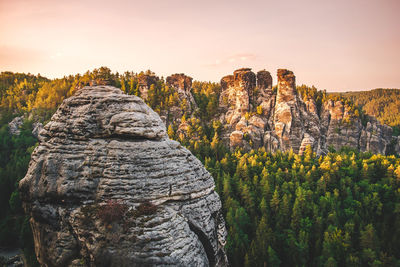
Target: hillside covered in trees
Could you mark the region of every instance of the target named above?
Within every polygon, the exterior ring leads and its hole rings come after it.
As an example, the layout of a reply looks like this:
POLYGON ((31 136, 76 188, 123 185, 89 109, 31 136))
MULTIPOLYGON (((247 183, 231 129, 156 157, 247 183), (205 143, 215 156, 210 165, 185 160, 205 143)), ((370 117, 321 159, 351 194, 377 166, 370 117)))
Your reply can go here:
MULTIPOLYGON (((126 93, 141 96, 165 120, 170 138, 179 141, 200 159, 214 178, 217 191, 221 197, 228 234, 226 249, 231 266, 395 266, 400 264, 400 158, 396 155, 375 155, 369 152, 362 152, 346 147, 339 149, 331 148, 327 155, 317 155, 309 145, 301 155, 288 151, 267 151, 264 147, 246 150, 239 148, 231 149, 222 141, 223 125, 216 117, 220 107, 219 99, 222 89, 220 83, 194 82, 190 88, 183 87, 191 92, 193 100, 173 86, 177 81, 171 78, 168 82, 149 71, 140 73, 126 72, 122 74, 114 73, 104 67, 84 74, 51 80, 41 76, 5 72, 0 75, 0 191, 0 246, 23 247, 29 260, 33 264, 32 238, 27 217, 23 213, 16 184, 25 175, 32 152, 38 140, 31 134, 34 122, 46 123, 63 100, 79 88, 91 82, 100 83, 104 81, 122 89, 126 93), (8 123, 18 116, 22 118, 19 134, 10 134, 8 123)), ((348 95, 332 95, 309 86, 299 86, 298 90, 303 99, 313 99, 318 110, 326 101, 341 99, 351 113, 364 119, 369 102, 359 97, 353 99, 348 95)), ((383 96, 393 97, 393 93, 381 93, 382 97, 373 97, 398 108, 400 103, 388 100, 383 96)), ((393 126, 397 126, 395 119, 387 120, 393 126)), ((262 113, 262 108, 255 108, 254 113, 262 113)))
POLYGON ((375 90, 357 92, 335 93, 331 95, 339 95, 352 101, 356 106, 361 106, 364 112, 369 115, 377 117, 381 122, 390 126, 393 127, 396 135, 400 135, 400 89, 373 89, 375 90))

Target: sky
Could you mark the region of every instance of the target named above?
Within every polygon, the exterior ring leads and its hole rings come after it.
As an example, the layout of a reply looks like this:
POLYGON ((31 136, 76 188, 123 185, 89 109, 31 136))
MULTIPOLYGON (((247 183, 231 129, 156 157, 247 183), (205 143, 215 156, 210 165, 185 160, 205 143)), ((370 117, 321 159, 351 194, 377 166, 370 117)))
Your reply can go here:
POLYGON ((366 90, 377 88, 400 88, 400 0, 240 0, 199 0, 115 0, 111 1, 99 0, 0 0, 0 71, 28 72, 54 78, 85 72, 105 65, 113 71, 131 71, 138 72, 149 69, 164 77, 174 73, 184 73, 197 80, 218 82, 223 76, 231 74, 236 68, 251 67, 255 72, 264 69, 270 71, 276 84, 276 70, 281 67, 294 71, 298 85, 305 84, 329 91, 343 91, 366 90))

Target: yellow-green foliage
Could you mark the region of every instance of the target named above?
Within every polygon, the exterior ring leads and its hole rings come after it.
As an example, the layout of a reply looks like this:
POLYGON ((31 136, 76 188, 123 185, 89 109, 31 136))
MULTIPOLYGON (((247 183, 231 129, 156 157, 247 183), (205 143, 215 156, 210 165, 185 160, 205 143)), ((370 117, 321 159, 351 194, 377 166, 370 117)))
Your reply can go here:
POLYGON ((386 124, 395 128, 396 134, 400 134, 400 89, 376 89, 369 91, 352 92, 337 94, 334 95, 339 95, 344 98, 352 101, 355 106, 359 106, 362 108, 363 112, 369 115, 377 117, 380 122, 386 124))
MULTIPOLYGON (((178 140, 203 162, 215 181, 215 187, 221 198, 228 234, 226 248, 231 266, 369 266, 373 265, 400 266, 400 158, 393 156, 374 155, 367 153, 360 153, 347 149, 318 157, 309 147, 302 156, 289 152, 267 153, 264 148, 245 153, 239 149, 231 153, 222 142, 224 125, 218 120, 219 84, 194 81, 192 92, 199 108, 192 114, 183 112, 182 120, 188 129, 182 133, 177 122, 167 118, 169 137, 178 140)), ((13 240, 15 246, 32 242, 28 220, 24 220, 16 184, 26 172, 31 153, 36 141, 31 134, 32 122, 26 121, 20 136, 10 136, 6 125, 16 113, 35 111, 42 120, 48 119, 56 107, 78 87, 86 84, 93 79, 110 79, 111 83, 130 94, 140 95, 138 88, 138 73, 113 74, 108 68, 101 68, 81 75, 69 76, 61 79, 49 80, 40 76, 6 73, 0 75, 0 181, 0 246, 13 240)), ((182 104, 176 91, 168 87, 162 79, 157 84, 151 85, 146 103, 159 113, 167 114, 172 107, 178 107, 182 104)), ((298 90, 304 99, 314 99, 319 112, 324 101, 331 99, 342 100, 350 116, 364 118, 363 112, 350 96, 327 95, 324 91, 317 91, 314 87, 300 86, 298 90)), ((396 116, 395 108, 399 107, 398 97, 393 101, 388 101, 386 93, 379 93, 376 98, 381 94, 396 116)), ((381 118, 397 125, 396 119, 391 117, 385 103, 381 118)), ((345 127, 350 117, 344 120, 341 127, 345 127)), ((367 102, 359 100, 359 104, 367 106, 367 102)), ((256 109, 258 114, 263 110, 256 109)), ((249 112, 248 118, 254 114, 249 112)))

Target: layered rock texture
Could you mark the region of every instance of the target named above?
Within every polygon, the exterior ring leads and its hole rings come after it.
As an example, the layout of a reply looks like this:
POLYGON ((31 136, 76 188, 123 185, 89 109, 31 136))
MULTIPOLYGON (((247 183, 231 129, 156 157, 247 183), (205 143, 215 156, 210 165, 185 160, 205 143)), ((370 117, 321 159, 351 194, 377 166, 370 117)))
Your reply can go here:
POLYGON ((125 95, 119 89, 109 86, 83 87, 72 97, 65 100, 49 122, 39 134, 40 143, 33 153, 28 172, 19 185, 25 211, 29 214, 34 237, 37 256, 41 266, 78 266, 82 264, 91 266, 227 266, 227 260, 223 247, 225 243, 226 233, 219 197, 214 190, 213 178, 193 155, 178 143, 168 139, 164 125, 159 116, 138 97, 125 95))
POLYGON ((21 116, 17 117, 15 117, 12 121, 8 123, 9 131, 10 134, 13 135, 19 135, 21 131, 20 130, 21 125, 22 127, 23 121, 23 117, 21 116))
POLYGON ((221 79, 220 112, 219 119, 224 126, 223 141, 233 149, 239 146, 247 150, 254 148, 265 147, 267 151, 274 151, 279 150, 286 151, 292 149, 296 153, 302 154, 308 145, 319 154, 326 154, 330 146, 336 149, 347 146, 364 151, 385 154, 391 149, 399 153, 397 137, 392 137, 392 127, 380 124, 375 118, 369 117, 366 125, 342 100, 327 100, 319 108, 312 98, 303 99, 296 90, 295 75, 290 70, 282 69, 277 70, 277 88, 273 91, 272 84, 272 78, 269 72, 264 70, 255 74, 248 68, 235 70, 233 75, 226 76, 221 79))

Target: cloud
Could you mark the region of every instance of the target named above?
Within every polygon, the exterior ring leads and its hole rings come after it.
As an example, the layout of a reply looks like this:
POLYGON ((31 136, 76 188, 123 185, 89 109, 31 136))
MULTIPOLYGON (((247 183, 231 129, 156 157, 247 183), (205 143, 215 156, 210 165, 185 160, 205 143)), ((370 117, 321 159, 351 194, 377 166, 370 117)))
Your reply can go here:
POLYGON ((206 64, 207 67, 214 67, 241 62, 255 61, 254 60, 258 57, 254 54, 250 53, 239 53, 241 54, 236 54, 226 57, 222 59, 217 59, 212 63, 206 64))
POLYGON ((63 53, 59 51, 57 52, 56 53, 51 55, 50 58, 53 60, 63 57, 64 53, 63 53))

